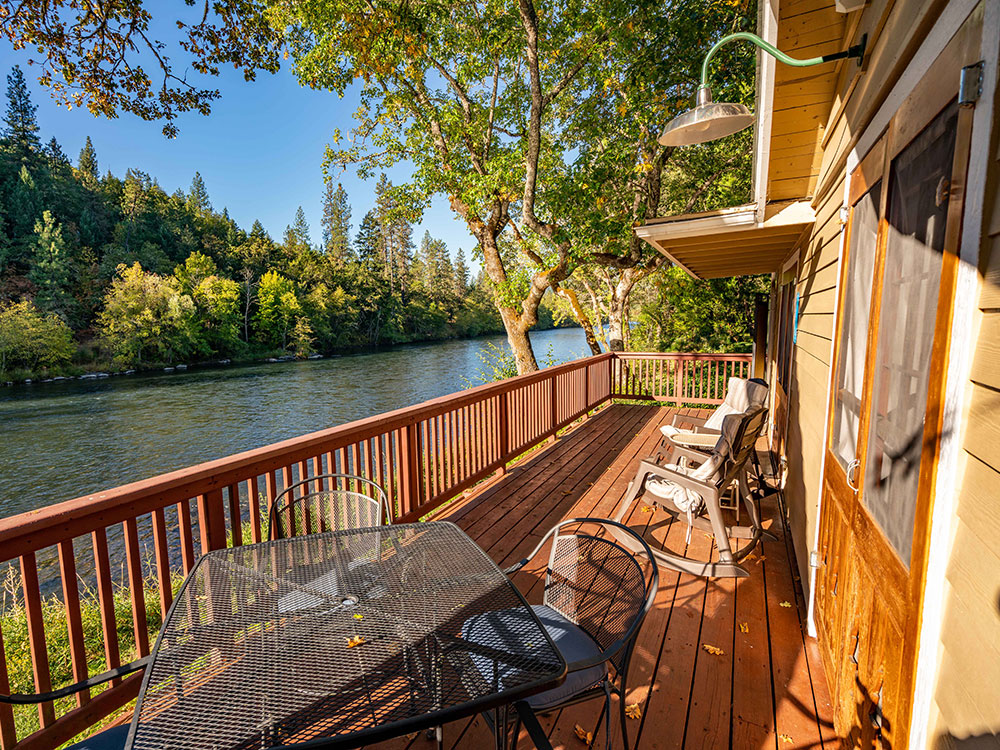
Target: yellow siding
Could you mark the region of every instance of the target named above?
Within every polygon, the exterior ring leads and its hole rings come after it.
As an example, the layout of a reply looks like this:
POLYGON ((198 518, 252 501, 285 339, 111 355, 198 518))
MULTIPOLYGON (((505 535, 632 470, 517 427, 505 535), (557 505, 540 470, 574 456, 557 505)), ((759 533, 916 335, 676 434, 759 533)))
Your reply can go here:
POLYGON ((969 745, 988 747, 1000 732, 1000 546, 996 543, 1000 537, 1000 158, 997 128, 994 128, 992 150, 996 157, 991 164, 983 220, 984 231, 981 260, 982 288, 979 301, 980 324, 971 371, 964 438, 965 468, 958 499, 953 542, 948 565, 938 679, 935 691, 936 726, 931 748, 959 748, 969 745))
MULTIPOLYGON (((768 171, 767 199, 774 201, 813 196, 822 159, 821 145, 837 80, 837 66, 802 68, 778 66, 775 77, 771 130, 772 135, 768 171)), ((777 38, 777 47, 796 57, 811 57, 838 51, 844 35, 845 15, 836 12, 833 2, 815 0, 811 2, 782 2, 779 11, 777 38)))

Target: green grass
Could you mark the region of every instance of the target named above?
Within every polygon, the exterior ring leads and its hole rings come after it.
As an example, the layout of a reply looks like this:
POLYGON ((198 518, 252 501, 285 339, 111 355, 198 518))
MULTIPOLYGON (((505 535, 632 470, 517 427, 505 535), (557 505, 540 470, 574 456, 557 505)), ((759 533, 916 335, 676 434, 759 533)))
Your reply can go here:
MULTIPOLYGON (((16 568, 9 567, 0 595, 0 621, 11 693, 35 693, 28 637, 27 620, 21 590, 20 574, 16 568)), ((52 687, 59 687, 73 682, 68 629, 64 606, 59 596, 53 594, 42 599, 42 613, 52 687)), ((80 606, 89 673, 93 675, 105 671, 104 642, 99 601, 95 590, 86 585, 80 593, 80 606)), ((138 658, 135 646, 129 589, 123 585, 116 585, 113 592, 117 639, 122 663, 138 658)), ((144 597, 150 644, 154 642, 161 623, 158 588, 154 579, 144 583, 144 597)), ((40 728, 37 706, 13 706, 17 737, 23 738, 40 728)), ((130 713, 133 707, 131 703, 114 712, 79 736, 84 737, 96 732, 123 714, 130 713)), ((70 696, 54 702, 57 717, 75 707, 75 697, 70 696)), ((172 585, 176 593, 183 579, 177 575, 172 585)), ((109 683, 91 690, 92 697, 107 688, 109 683)))

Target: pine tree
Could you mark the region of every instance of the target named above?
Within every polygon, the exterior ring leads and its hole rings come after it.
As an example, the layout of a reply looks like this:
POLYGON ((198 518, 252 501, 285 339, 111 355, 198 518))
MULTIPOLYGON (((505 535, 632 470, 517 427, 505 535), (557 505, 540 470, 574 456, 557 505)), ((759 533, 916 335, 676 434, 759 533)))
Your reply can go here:
POLYGON ((24 158, 33 153, 37 153, 40 149, 38 134, 39 129, 35 115, 37 107, 32 104, 23 73, 16 64, 7 78, 7 108, 4 120, 6 127, 3 134, 10 146, 19 157, 24 158))
POLYGON ((460 247, 457 252, 454 264, 454 271, 453 275, 454 281, 455 294, 461 298, 465 296, 468 290, 469 282, 469 273, 465 258, 464 250, 460 247))
POLYGON ((187 204, 188 208, 197 214, 200 215, 210 212, 212 208, 204 181, 200 173, 196 171, 187 197, 187 204))
POLYGON ((22 165, 17 179, 10 194, 8 217, 11 224, 11 234, 12 238, 24 237, 30 234, 38 217, 38 192, 33 178, 26 166, 22 165))
POLYGON ((252 239, 270 240, 271 238, 259 220, 255 220, 251 228, 249 235, 252 239))
POLYGON ((54 135, 43 149, 46 156, 54 166, 69 166, 70 162, 54 135))
POLYGON ((360 262, 366 267, 369 272, 373 272, 379 268, 383 259, 382 255, 381 238, 378 219, 374 211, 369 211, 364 216, 355 240, 355 248, 360 262))
POLYGON ((33 229, 36 237, 34 251, 29 272, 29 279, 37 288, 35 302, 40 309, 59 314, 65 318, 70 298, 67 289, 71 274, 70 259, 62 233, 62 225, 56 223, 50 211, 46 210, 33 229))
POLYGON ((311 249, 310 229, 302 206, 299 206, 296 213, 293 223, 286 228, 284 240, 287 249, 296 252, 311 249))
POLYGON ((78 170, 84 182, 93 185, 99 180, 99 172, 96 151, 89 136, 87 135, 84 146, 80 153, 78 160, 78 170))
POLYGON ((328 256, 337 261, 346 262, 352 259, 353 254, 350 238, 351 222, 350 224, 351 210, 347 194, 342 185, 338 184, 334 191, 331 181, 327 181, 324 196, 322 225, 323 233, 323 250, 328 256))
POLYGON ((412 230, 409 222, 402 216, 392 191, 392 183, 382 174, 376 186, 376 204, 375 213, 379 224, 380 242, 384 266, 393 292, 398 288, 404 298, 409 287, 410 267, 413 253, 412 230))

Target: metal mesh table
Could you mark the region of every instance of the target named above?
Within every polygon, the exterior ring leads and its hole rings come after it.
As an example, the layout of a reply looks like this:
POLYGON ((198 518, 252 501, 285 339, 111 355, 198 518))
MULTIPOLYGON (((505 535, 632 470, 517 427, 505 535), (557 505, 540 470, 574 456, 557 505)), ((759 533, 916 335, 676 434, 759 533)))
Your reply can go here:
POLYGON ((357 746, 450 721, 517 700, 559 684, 565 677, 566 663, 520 593, 492 561, 468 536, 451 523, 423 523, 319 534, 215 551, 203 556, 187 578, 166 619, 145 676, 127 745, 138 750, 153 748, 235 750, 300 744, 333 748, 357 746), (465 635, 469 621, 486 613, 514 609, 527 613, 504 638, 481 644, 465 635))

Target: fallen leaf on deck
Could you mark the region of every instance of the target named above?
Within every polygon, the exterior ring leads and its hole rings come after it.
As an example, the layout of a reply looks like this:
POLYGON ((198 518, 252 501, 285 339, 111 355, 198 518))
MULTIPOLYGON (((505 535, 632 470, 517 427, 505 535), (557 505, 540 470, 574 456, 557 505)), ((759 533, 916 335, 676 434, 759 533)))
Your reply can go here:
POLYGON ((702 648, 707 652, 714 655, 722 655, 725 653, 723 649, 712 645, 706 644, 702 644, 702 648))
POLYGON ((363 619, 363 615, 360 613, 355 613, 353 616, 354 619, 359 620, 363 619))
POLYGON ((786 608, 788 608, 793 607, 791 603, 787 601, 782 601, 779 606, 786 608))
POLYGON ((625 712, 626 716, 631 719, 639 719, 641 716, 641 710, 639 704, 635 703, 626 705, 625 712))
POLYGON ((780 734, 779 737, 780 740, 787 743, 793 743, 793 740, 789 735, 785 734, 780 734))
POLYGON ((643 513, 649 513, 653 512, 653 507, 648 505, 644 505, 646 506, 642 506, 641 511, 643 513))
POLYGON ((347 648, 352 648, 359 645, 363 644, 365 641, 363 637, 359 636, 355 636, 347 639, 347 648))
POLYGON ((744 622, 739 624, 739 628, 742 633, 747 633, 749 632, 749 628, 748 623, 744 622))
POLYGON ((586 731, 583 727, 578 724, 574 724, 574 731, 578 739, 585 743, 588 747, 592 744, 593 738, 593 733, 586 731))

